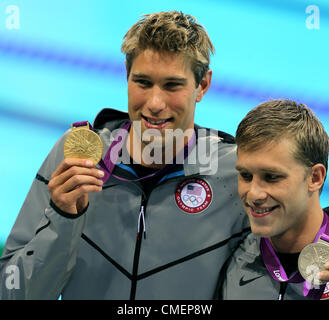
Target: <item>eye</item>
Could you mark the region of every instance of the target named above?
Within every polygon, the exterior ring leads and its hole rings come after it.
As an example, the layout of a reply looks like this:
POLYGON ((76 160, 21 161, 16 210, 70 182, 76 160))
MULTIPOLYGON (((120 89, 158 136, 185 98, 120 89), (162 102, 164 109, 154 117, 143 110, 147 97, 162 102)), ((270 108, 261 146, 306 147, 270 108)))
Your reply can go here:
POLYGON ((253 175, 247 172, 239 172, 240 179, 241 177, 244 181, 248 182, 252 181, 253 176, 251 176, 253 175))
POLYGON ((275 174, 267 173, 264 175, 265 181, 270 182, 275 182, 279 181, 282 177, 282 176, 275 174))
POLYGON ((152 86, 152 84, 149 80, 143 79, 134 79, 133 81, 143 88, 150 87, 152 86))
POLYGON ((182 84, 178 82, 174 82, 170 81, 172 82, 168 82, 165 84, 165 88, 168 90, 173 91, 177 89, 181 86, 182 86, 182 84))

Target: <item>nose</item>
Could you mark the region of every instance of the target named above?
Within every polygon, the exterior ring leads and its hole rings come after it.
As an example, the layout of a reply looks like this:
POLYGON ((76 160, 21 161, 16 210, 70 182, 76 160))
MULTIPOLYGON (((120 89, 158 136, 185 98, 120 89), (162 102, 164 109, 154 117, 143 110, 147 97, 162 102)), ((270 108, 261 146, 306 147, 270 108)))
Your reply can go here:
POLYGON ((149 110, 152 115, 156 115, 160 113, 165 109, 166 105, 165 100, 165 96, 161 89, 157 86, 153 86, 153 87, 148 93, 148 97, 146 105, 147 109, 149 110))
POLYGON ((247 197, 248 201, 252 202, 256 205, 262 204, 265 200, 266 202, 267 194, 267 193, 264 188, 260 182, 254 179, 250 182, 249 187, 249 189, 247 193, 247 197))

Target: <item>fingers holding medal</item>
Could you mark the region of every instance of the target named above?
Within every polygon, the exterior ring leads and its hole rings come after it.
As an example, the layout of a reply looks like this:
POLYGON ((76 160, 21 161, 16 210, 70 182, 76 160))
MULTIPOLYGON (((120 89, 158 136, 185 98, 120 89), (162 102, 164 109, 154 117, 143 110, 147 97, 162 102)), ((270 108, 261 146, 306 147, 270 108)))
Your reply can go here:
POLYGON ((67 213, 76 214, 83 211, 88 206, 88 194, 91 192, 98 192, 102 190, 103 181, 100 179, 105 175, 102 171, 93 167, 102 159, 103 147, 101 139, 97 134, 90 130, 88 126, 73 128, 71 133, 69 134, 64 143, 64 159, 53 173, 48 184, 48 188, 50 192, 52 202, 61 210, 67 213))

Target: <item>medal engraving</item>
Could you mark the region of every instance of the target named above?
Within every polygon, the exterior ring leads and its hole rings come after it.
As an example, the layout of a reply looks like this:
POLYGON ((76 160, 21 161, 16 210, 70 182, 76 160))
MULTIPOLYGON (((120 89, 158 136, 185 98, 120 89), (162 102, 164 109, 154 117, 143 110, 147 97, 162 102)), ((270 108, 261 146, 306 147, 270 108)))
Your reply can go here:
POLYGON ((78 158, 83 159, 92 160, 95 165, 100 161, 103 153, 103 146, 102 142, 100 138, 96 133, 89 129, 89 126, 83 126, 85 127, 72 128, 72 132, 68 135, 64 143, 64 158, 78 158))
POLYGON ((319 242, 313 243, 306 246, 301 252, 299 256, 298 263, 298 268, 300 273, 304 279, 314 285, 321 285, 326 283, 327 281, 320 280, 317 276, 318 272, 325 270, 324 264, 329 260, 329 245, 319 242))

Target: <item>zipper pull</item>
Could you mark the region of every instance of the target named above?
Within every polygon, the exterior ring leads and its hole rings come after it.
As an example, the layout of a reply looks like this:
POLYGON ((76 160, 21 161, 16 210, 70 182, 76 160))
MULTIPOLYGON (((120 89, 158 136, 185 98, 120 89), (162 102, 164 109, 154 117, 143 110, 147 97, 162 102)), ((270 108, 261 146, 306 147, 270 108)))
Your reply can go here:
POLYGON ((143 229, 144 239, 146 239, 146 233, 145 220, 144 209, 144 205, 141 205, 140 210, 138 221, 138 232, 137 236, 139 240, 140 230, 140 223, 142 217, 143 229))

